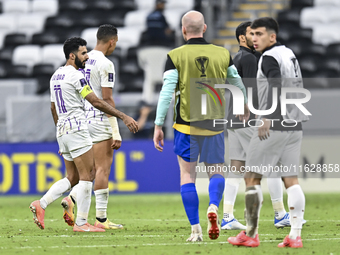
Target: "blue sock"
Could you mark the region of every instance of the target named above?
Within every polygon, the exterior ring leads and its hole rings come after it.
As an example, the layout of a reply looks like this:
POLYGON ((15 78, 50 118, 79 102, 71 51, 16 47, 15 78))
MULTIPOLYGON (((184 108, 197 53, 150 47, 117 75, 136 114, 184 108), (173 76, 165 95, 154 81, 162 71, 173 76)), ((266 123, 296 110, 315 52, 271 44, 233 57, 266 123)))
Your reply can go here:
POLYGON ((216 174, 211 177, 209 185, 209 196, 210 200, 209 205, 213 204, 219 207, 220 202, 222 198, 225 186, 225 180, 223 176, 219 174, 216 174))
POLYGON ((186 213, 191 225, 199 224, 199 214, 198 210, 199 206, 199 201, 195 185, 194 183, 189 183, 181 186, 181 194, 183 203, 186 213))

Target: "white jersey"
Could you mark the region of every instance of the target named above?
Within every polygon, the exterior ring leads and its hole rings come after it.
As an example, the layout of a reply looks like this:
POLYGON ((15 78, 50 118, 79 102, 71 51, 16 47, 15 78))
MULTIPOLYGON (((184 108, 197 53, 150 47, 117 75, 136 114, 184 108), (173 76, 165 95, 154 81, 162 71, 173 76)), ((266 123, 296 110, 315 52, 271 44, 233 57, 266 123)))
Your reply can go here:
MULTIPOLYGON (((101 51, 93 50, 87 54, 90 56, 86 63, 85 70, 84 68, 85 73, 85 77, 88 83, 98 98, 103 99, 102 92, 102 87, 114 88, 115 78, 115 72, 113 63, 108 59, 105 56, 101 51)), ((98 123, 107 122, 107 118, 106 114, 99 110, 93 107, 89 102, 85 100, 85 108, 87 121, 90 123, 98 123)))
MULTIPOLYGON (((282 87, 285 88, 289 87, 296 88, 303 88, 303 82, 300 67, 297 59, 292 50, 282 45, 279 46, 276 46, 264 52, 261 57, 258 64, 257 83, 258 91, 259 109, 262 110, 267 109, 267 98, 269 85, 267 77, 266 78, 261 68, 262 64, 263 56, 270 56, 276 59, 279 65, 282 79, 282 87)), ((282 117, 287 120, 292 119, 296 120, 297 122, 306 121, 309 119, 308 116, 304 115, 299 109, 296 105, 289 104, 287 107, 287 115, 282 117)), ((298 93, 293 93, 289 92, 291 93, 287 93, 287 98, 290 99, 302 98, 305 96, 298 93)))
POLYGON ((50 81, 50 85, 51 101, 55 103, 57 115, 58 115, 57 132, 57 138, 65 134, 73 133, 82 130, 88 129, 86 123, 83 98, 92 92, 85 79, 82 73, 77 70, 72 66, 68 65, 59 68, 53 75, 50 81))

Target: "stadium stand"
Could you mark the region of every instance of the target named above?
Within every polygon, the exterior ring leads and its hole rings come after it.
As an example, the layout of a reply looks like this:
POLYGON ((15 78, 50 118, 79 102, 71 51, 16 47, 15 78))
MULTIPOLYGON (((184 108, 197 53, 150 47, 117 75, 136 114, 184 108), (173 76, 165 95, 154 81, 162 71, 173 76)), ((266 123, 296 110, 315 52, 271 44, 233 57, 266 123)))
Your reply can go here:
MULTIPOLYGON (((114 94, 117 105, 132 105, 132 97, 136 102, 141 101, 144 81, 149 80, 145 66, 141 66, 138 60, 138 54, 143 48, 143 37, 146 26, 146 16, 154 9, 155 0, 5 0, 0 0, 0 84, 8 83, 15 79, 20 79, 25 82, 34 83, 35 93, 39 95, 49 94, 49 78, 56 68, 65 62, 61 46, 68 37, 75 36, 82 36, 87 40, 89 50, 94 48, 96 43, 95 35, 99 24, 109 23, 118 27, 119 38, 116 49, 108 58, 115 63, 116 79, 114 94)), ((225 24, 219 23, 220 15, 214 15, 214 26, 220 29, 215 36, 213 43, 227 47, 234 55, 238 48, 235 38, 235 28, 240 22, 260 17, 272 15, 276 16, 280 26, 279 41, 292 48, 299 60, 304 77, 319 78, 306 85, 311 88, 335 88, 339 85, 326 79, 340 76, 340 36, 333 31, 338 31, 340 4, 339 0, 273 0, 271 5, 269 1, 253 0, 230 0, 230 13, 225 24)), ((183 42, 180 29, 180 17, 187 11, 201 5, 201 0, 168 0, 165 9, 164 14, 169 23, 170 27, 176 31, 177 45, 183 42)), ((0 134, 6 126, 0 118, 0 134)), ((159 73, 154 75, 161 77, 161 70, 159 73)), ((40 135, 38 139, 47 139, 40 135)), ((27 105, 34 101, 27 100, 27 105)), ((131 137, 127 132, 125 137, 131 137)), ((138 107, 137 103, 131 107, 138 107)), ((163 66, 159 65, 160 71, 163 66)))

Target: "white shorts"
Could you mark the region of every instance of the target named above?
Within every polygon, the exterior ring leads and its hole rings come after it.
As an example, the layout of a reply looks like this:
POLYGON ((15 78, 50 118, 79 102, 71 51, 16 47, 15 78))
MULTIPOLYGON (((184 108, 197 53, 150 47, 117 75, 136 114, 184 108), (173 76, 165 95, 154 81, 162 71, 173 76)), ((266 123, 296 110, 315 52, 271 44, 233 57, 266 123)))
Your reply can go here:
POLYGON ((256 172, 267 177, 278 177, 297 176, 299 167, 301 146, 303 131, 276 131, 270 130, 270 135, 268 139, 262 141, 259 139, 257 129, 255 129, 252 138, 250 142, 246 159, 246 171, 256 172))
POLYGON ((80 131, 63 135, 59 137, 57 137, 57 140, 59 145, 59 149, 63 156, 65 160, 69 161, 73 161, 73 159, 84 154, 92 148, 92 141, 89 133, 88 130, 82 130, 80 131))
POLYGON ((90 134, 92 141, 93 144, 98 143, 109 139, 112 138, 112 129, 110 125, 108 120, 101 122, 94 122, 88 121, 88 123, 87 123, 90 134))
POLYGON ((253 135, 253 133, 255 129, 254 127, 246 127, 248 128, 232 129, 227 129, 228 133, 229 155, 229 159, 231 160, 246 161, 246 156, 250 141, 253 135))

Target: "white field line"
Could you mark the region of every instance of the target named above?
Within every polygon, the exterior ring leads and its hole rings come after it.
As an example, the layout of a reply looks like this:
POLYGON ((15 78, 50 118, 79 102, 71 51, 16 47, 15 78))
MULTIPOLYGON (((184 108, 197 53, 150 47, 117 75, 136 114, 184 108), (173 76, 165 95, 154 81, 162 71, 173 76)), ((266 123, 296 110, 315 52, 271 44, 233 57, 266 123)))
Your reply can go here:
MULTIPOLYGON (((76 245, 48 246, 26 246, 9 248, 5 247, 0 247, 0 249, 6 250, 9 249, 18 249, 22 250, 25 249, 54 249, 75 248, 100 248, 121 247, 127 247, 148 246, 176 246, 197 245, 202 245, 200 244, 207 245, 226 244, 230 244, 227 242, 200 242, 192 243, 188 242, 184 242, 182 243, 161 243, 155 244, 157 243, 136 244, 112 245, 76 245)), ((329 238, 309 239, 305 239, 304 237, 303 241, 325 241, 340 240, 340 238, 329 238)), ((277 240, 261 240, 262 243, 271 243, 275 242, 279 243, 281 241, 277 240)))
MULTIPOLYGON (((85 235, 79 234, 81 235, 53 235, 37 236, 19 235, 15 235, 9 237, 13 238, 21 238, 25 239, 32 238, 37 238, 41 239, 42 238, 103 238, 112 236, 110 235, 99 235, 95 234, 89 235, 83 234, 85 235)), ((175 234, 167 235, 147 235, 143 234, 137 235, 115 235, 112 237, 117 238, 153 238, 157 237, 161 238, 166 237, 184 237, 190 235, 181 235, 174 233, 175 234)), ((238 232, 230 232, 228 231, 230 234, 221 234, 220 237, 228 237, 232 236, 238 232)), ((327 234, 305 234, 308 236, 324 236, 327 234)), ((259 236, 261 237, 266 236, 272 236, 276 234, 261 234, 260 232, 259 236)), ((0 236, 0 238, 7 238, 10 236, 7 235, 5 236, 0 236)), ((335 234, 335 236, 340 236, 340 234, 335 234)), ((222 230, 225 233, 227 233, 227 231, 222 230)), ((110 233, 114 233, 112 232, 107 232, 110 233)))
MULTIPOLYGON (((186 219, 136 219, 130 218, 132 219, 113 219, 116 221, 157 221, 162 222, 171 221, 175 222, 180 221, 189 221, 186 219)), ((339 220, 330 219, 320 220, 314 220, 306 219, 308 224, 308 222, 340 222, 340 218, 339 220)), ((10 221, 24 221, 29 222, 27 221, 32 221, 32 219, 5 219, 4 217, 5 220, 10 221)), ((44 219, 45 222, 48 221, 52 222, 57 221, 63 221, 63 219, 44 219)), ((263 221, 267 222, 274 221, 273 219, 261 219, 260 217, 260 222, 263 221)), ((242 222, 243 221, 244 223, 244 220, 238 220, 242 222)), ((91 220, 95 220, 93 219, 88 219, 91 220)))

